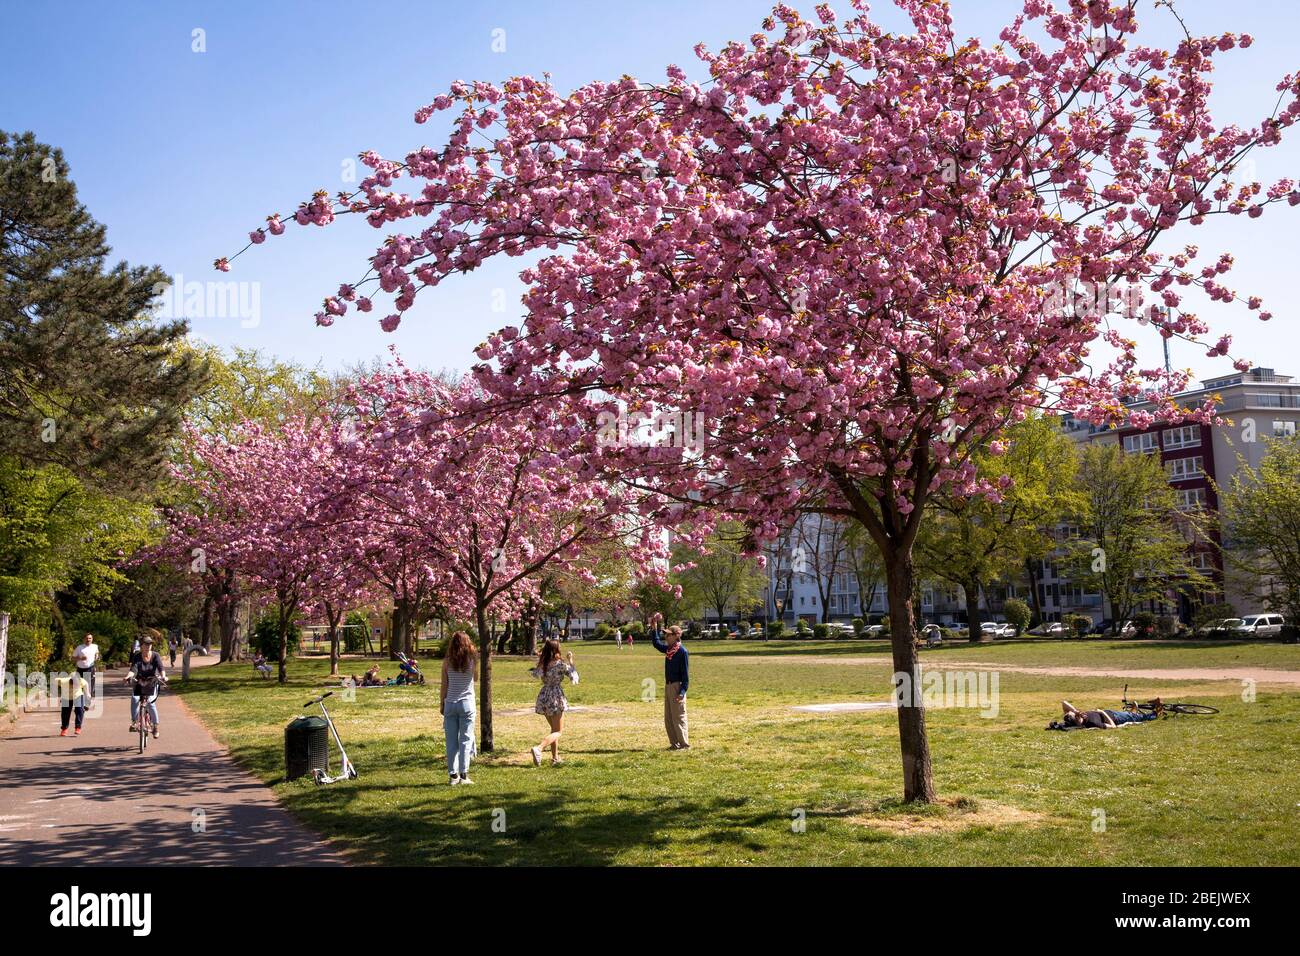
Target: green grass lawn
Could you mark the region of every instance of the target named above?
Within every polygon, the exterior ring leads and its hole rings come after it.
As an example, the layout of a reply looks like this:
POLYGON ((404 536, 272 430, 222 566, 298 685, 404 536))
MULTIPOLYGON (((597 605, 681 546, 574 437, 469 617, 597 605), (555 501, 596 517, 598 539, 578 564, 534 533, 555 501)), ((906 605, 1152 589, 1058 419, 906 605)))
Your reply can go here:
MULTIPOLYGON (((1238 682, 1130 681, 1130 695, 1188 699, 1221 707, 1220 716, 1174 718, 1114 731, 1045 732, 1063 697, 1080 706, 1118 706, 1122 680, 1000 672, 997 716, 955 706, 928 712, 936 784, 944 803, 921 814, 900 805, 901 777, 896 718, 890 711, 820 714, 792 710, 801 703, 887 700, 889 670, 883 641, 693 642, 689 752, 668 752, 660 701, 641 700, 646 678, 662 682, 663 658, 646 645, 618 652, 611 644, 572 644, 583 681, 567 691, 571 703, 593 709, 570 714, 561 744, 564 766, 534 768, 526 750, 545 733, 545 721, 530 712, 537 687, 523 658, 496 658, 496 752, 476 759, 473 787, 448 788, 436 686, 357 690, 355 702, 335 696, 331 711, 361 777, 327 787, 283 779, 283 728, 326 683, 328 664, 311 658, 292 661, 287 688, 256 678, 247 664, 203 667, 178 691, 221 740, 303 820, 367 862, 390 864, 1014 865, 1019 864, 1154 865, 1294 865, 1299 863, 1300 697, 1294 689, 1260 685, 1255 701, 1245 702, 1238 682)), ((931 668, 950 660, 1038 666, 1246 666, 1300 670, 1300 648, 1275 644, 1163 645, 1139 642, 1023 642, 927 651, 931 668)))

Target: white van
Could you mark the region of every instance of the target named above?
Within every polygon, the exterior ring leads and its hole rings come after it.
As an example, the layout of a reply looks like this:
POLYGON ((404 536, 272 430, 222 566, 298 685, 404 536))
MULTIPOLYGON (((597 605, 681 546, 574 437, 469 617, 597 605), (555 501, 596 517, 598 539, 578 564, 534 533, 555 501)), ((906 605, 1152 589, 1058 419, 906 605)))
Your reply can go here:
POLYGON ((1257 637, 1273 637, 1280 636, 1285 622, 1281 614, 1266 613, 1261 614, 1248 615, 1243 618, 1239 629, 1243 632, 1251 634, 1257 637))

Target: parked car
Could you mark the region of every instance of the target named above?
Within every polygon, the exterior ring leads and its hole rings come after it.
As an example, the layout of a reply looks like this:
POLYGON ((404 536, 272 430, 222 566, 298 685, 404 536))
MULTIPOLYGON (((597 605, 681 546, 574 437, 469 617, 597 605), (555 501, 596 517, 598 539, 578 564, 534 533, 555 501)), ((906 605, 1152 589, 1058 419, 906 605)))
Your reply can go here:
MULTIPOLYGON (((1103 619, 1092 628, 1091 633, 1099 635, 1110 634, 1114 623, 1111 619, 1103 619)), ((1137 629, 1135 624, 1131 621, 1125 621, 1118 629, 1118 633, 1122 636, 1131 636, 1136 634, 1137 629)))
POLYGON ((829 624, 829 628, 833 636, 853 636, 855 632, 851 624, 838 622, 829 624))
POLYGON ((1029 633, 1040 636, 1051 637, 1064 637, 1068 636, 1070 632, 1066 625, 1060 622, 1046 622, 1030 630, 1029 633))
POLYGON ((1240 631, 1259 637, 1274 637, 1281 636, 1285 621, 1282 615, 1271 613, 1246 615, 1242 620, 1240 631))
POLYGON ((989 621, 981 623, 981 631, 983 636, 996 638, 1001 637, 1015 637, 1015 629, 1013 625, 1005 622, 995 622, 989 621))
POLYGON ((1218 637, 1230 637, 1243 635, 1244 620, 1240 618, 1228 618, 1212 622, 1206 629, 1206 635, 1218 637))
POLYGON ((884 625, 880 624, 874 624, 864 627, 863 632, 863 637, 876 638, 886 636, 886 631, 884 625))

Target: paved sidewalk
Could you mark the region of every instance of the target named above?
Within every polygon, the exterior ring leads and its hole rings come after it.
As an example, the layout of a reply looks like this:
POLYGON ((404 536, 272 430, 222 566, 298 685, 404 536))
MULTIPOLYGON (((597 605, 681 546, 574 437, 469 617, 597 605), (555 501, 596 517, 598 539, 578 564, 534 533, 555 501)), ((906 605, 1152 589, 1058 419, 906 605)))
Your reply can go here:
MULTIPOLYGON (((173 694, 164 689, 159 700, 160 736, 140 755, 137 735, 130 733, 129 691, 122 670, 100 675, 101 716, 86 719, 82 736, 59 737, 59 712, 23 713, 15 724, 8 725, 0 739, 0 865, 109 865, 178 864, 218 866, 343 865, 349 861, 296 821, 261 782, 240 768, 173 694)), ((197 656, 191 658, 192 668, 214 662, 197 656)))

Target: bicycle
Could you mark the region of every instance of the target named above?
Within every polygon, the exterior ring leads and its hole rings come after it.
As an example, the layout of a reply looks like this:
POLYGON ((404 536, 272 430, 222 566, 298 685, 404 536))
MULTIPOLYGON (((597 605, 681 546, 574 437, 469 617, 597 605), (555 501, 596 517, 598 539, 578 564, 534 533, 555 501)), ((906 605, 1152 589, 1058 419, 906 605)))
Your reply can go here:
POLYGON ((1207 705, 1194 704, 1179 702, 1166 703, 1140 702, 1132 701, 1127 698, 1127 683, 1122 696, 1122 702, 1125 707, 1133 707, 1147 713, 1155 713, 1162 717, 1169 714, 1180 715, 1211 715, 1220 713, 1218 709, 1207 705))
POLYGON ((139 696, 140 704, 138 710, 136 724, 139 737, 139 753, 143 754, 147 748, 148 738, 154 730, 154 724, 151 708, 156 705, 160 688, 167 682, 163 677, 142 679, 132 676, 133 696, 139 696))

